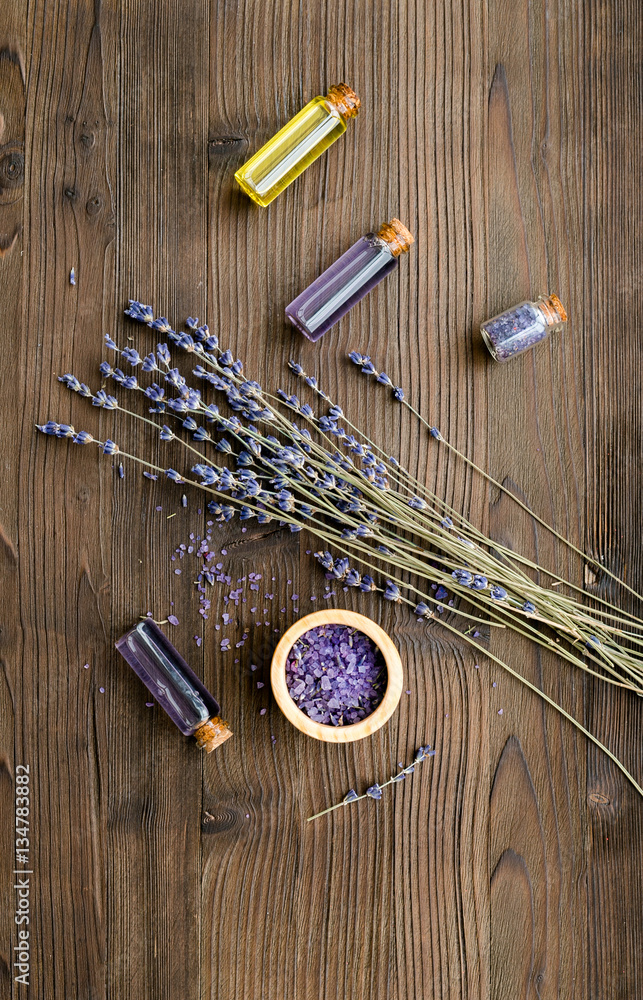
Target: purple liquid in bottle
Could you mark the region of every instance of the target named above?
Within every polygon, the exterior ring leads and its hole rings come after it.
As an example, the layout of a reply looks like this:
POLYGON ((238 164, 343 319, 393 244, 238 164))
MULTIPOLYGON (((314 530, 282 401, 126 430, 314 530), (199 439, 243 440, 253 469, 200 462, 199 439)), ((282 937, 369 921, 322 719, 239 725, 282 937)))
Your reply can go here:
POLYGON ((116 642, 115 646, 184 735, 193 735, 196 729, 220 714, 220 706, 152 619, 146 619, 138 624, 116 642))
POLYGON ((388 224, 384 225, 378 233, 370 233, 362 237, 292 302, 286 307, 286 316, 290 323, 312 341, 316 341, 388 274, 397 267, 399 254, 408 250, 414 238, 398 220, 393 220, 388 224))

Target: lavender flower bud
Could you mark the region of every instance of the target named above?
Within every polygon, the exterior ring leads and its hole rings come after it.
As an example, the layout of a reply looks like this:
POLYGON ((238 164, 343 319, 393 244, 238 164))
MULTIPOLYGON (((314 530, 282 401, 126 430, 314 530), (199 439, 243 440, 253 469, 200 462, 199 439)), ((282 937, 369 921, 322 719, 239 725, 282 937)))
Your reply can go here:
POLYGON ((490 588, 490 596, 495 600, 502 601, 506 599, 508 595, 506 590, 499 586, 494 586, 490 588))
POLYGON ((42 425, 36 425, 37 429, 43 434, 55 436, 59 425, 55 422, 51 420, 42 425))
POLYGON ((392 381, 386 373, 382 372, 377 376, 376 381, 381 384, 389 386, 393 385, 392 381))
POLYGON ((133 349, 135 348, 125 347, 121 353, 122 358, 128 363, 132 366, 136 366, 141 363, 142 360, 137 350, 133 349))
POLYGON ((438 427, 432 427, 431 426, 430 431, 431 436, 438 440, 442 440, 442 436, 440 432, 437 428, 438 427))
POLYGON ((160 342, 157 346, 157 355, 160 361, 168 366, 171 362, 171 358, 169 350, 166 343, 160 344, 160 342))
POLYGON ((343 801, 347 803, 357 800, 359 797, 355 790, 351 788, 344 797, 343 801))
POLYGON ((166 425, 163 425, 160 431, 160 436, 161 440, 165 441, 169 441, 173 440, 175 436, 173 431, 166 425))
POLYGON ((102 453, 109 455, 113 455, 119 452, 119 449, 116 443, 110 439, 107 439, 102 446, 102 453))
POLYGON ((422 618, 429 618, 434 616, 431 609, 425 602, 419 602, 414 609, 414 613, 418 616, 422 618))
POLYGON ((398 401, 404 401, 404 392, 402 388, 398 386, 394 388, 393 393, 394 398, 398 401))
POLYGON ((92 435, 85 431, 80 431, 75 435, 73 439, 73 443, 82 445, 90 443, 94 441, 94 439, 92 435))
POLYGON ((164 470, 166 476, 175 482, 179 483, 183 481, 183 477, 175 470, 171 468, 164 470))
POLYGON ((357 351, 351 351, 348 356, 351 361, 355 364, 361 366, 364 362, 366 357, 357 351))
POLYGON ((536 605, 529 601, 527 601, 522 605, 522 610, 527 614, 536 614, 536 605))
POLYGON ((171 331, 171 327, 167 318, 168 317, 158 317, 151 322, 150 326, 154 331, 159 332, 163 334, 167 334, 171 331))
POLYGON ((58 377, 58 381, 62 382, 70 391, 78 392, 81 388, 81 384, 77 378, 73 374, 69 373, 62 376, 58 377))
POLYGON ((378 800, 382 798, 382 791, 380 785, 376 783, 369 787, 365 794, 373 799, 378 800))
POLYGON ((472 582, 470 585, 471 589, 478 590, 484 590, 488 585, 488 581, 486 576, 479 574, 475 574, 472 582))
POLYGON ((384 599, 401 604, 401 594, 398 586, 391 581, 387 579, 385 590, 383 594, 384 599))
POLYGON ((105 342, 107 347, 118 352, 118 348, 116 344, 113 340, 109 335, 105 335, 105 342))

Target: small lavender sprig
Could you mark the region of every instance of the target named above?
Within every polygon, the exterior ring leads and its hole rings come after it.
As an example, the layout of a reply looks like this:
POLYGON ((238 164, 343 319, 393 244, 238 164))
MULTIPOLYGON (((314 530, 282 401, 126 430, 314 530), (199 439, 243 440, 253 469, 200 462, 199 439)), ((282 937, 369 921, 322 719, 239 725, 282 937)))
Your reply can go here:
POLYGON ((429 745, 419 747, 411 764, 401 769, 398 773, 382 784, 374 783, 362 795, 358 795, 354 789, 350 789, 342 801, 308 818, 308 822, 327 814, 334 810, 365 798, 370 798, 377 801, 382 798, 382 790, 389 785, 401 782, 408 775, 413 773, 416 765, 429 758, 434 757, 435 751, 429 745))

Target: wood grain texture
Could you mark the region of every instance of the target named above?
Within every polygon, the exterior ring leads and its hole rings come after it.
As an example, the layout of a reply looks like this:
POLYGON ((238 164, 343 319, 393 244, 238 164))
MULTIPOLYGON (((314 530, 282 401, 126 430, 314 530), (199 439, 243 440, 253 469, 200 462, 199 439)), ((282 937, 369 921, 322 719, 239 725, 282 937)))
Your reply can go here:
MULTIPOLYGON (((607 761, 539 700, 438 625, 419 626, 400 609, 337 588, 335 604, 377 619, 400 648, 406 677, 400 706, 388 724, 364 742, 322 745, 291 727, 269 696, 269 663, 279 632, 314 607, 325 581, 308 555, 312 540, 256 524, 213 529, 232 581, 262 573, 256 608, 228 606, 233 652, 219 652, 224 589, 214 589, 208 620, 199 616, 191 572, 173 573, 175 548, 206 529, 198 498, 181 507, 177 491, 113 460, 34 435, 34 423, 56 417, 162 459, 146 427, 96 410, 66 392, 54 377, 69 370, 95 387, 104 333, 148 351, 153 336, 121 317, 129 296, 148 302, 176 326, 197 315, 271 388, 286 384, 285 361, 295 354, 370 436, 486 531, 599 594, 624 600, 603 576, 591 577, 507 498, 480 480, 346 365, 347 349, 368 352, 443 434, 576 543, 642 589, 641 238, 642 18, 627 0, 512 0, 315 4, 82 0, 68 4, 6 0, 0 25, 0 317, 6 350, 0 370, 4 474, 0 481, 0 913, 0 994, 13 998, 258 1000, 548 998, 627 1000, 643 995, 643 805, 607 761), (235 736, 207 758, 180 736, 113 650, 113 640, 145 612, 179 617, 170 637, 220 700, 235 736), (396 215, 417 239, 398 270, 317 345, 306 344, 282 323, 285 304, 360 235, 396 215), (341 140, 265 211, 234 190, 233 171, 311 97, 342 79, 356 89, 363 107, 341 140), (566 332, 506 366, 492 364, 476 332, 481 319, 521 299, 547 291, 559 293, 571 316, 566 332), (33 793, 32 983, 27 991, 13 982, 13 801, 17 763, 31 764, 33 793), (362 802, 306 825, 306 817, 395 770, 428 741, 439 753, 379 803, 362 802)), ((588 680, 515 638, 494 636, 491 649, 558 700, 641 777, 643 705, 629 695, 588 680)))

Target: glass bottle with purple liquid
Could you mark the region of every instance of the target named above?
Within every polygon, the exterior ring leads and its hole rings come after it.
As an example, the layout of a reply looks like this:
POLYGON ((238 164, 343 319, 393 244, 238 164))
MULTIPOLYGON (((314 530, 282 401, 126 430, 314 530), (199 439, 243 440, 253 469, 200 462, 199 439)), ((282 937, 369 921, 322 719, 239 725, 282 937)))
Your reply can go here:
POLYGON ((495 360, 502 362, 533 347, 552 333, 560 330, 567 317, 566 311, 557 296, 552 294, 546 297, 541 297, 536 301, 526 301, 482 323, 480 328, 483 339, 495 360))
POLYGON ((220 718, 220 706, 152 619, 146 618, 115 642, 116 647, 158 702, 185 736, 194 735, 198 746, 210 752, 232 735, 227 723, 220 718))
POLYGON ((414 241, 413 236, 398 219, 393 219, 388 223, 384 224, 377 233, 369 233, 362 237, 292 302, 286 308, 286 319, 311 341, 316 341, 336 323, 379 282, 398 266, 400 254, 407 252, 414 241))

